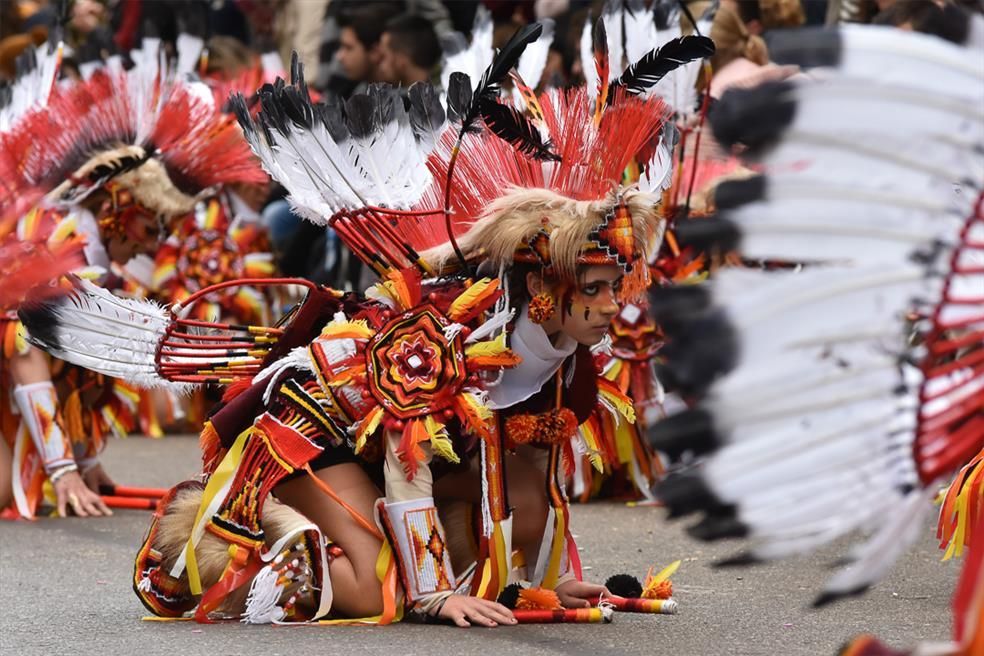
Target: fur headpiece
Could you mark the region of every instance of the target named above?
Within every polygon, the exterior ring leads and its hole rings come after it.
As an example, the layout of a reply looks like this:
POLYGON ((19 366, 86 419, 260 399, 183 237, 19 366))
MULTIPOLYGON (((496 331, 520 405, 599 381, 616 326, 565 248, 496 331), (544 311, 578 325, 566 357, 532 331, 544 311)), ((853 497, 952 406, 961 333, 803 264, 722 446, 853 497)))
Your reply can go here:
MULTIPOLYGON (((513 188, 490 204, 484 213, 458 241, 467 259, 489 262, 496 268, 507 267, 515 261, 539 264, 551 275, 568 280, 576 279, 578 264, 617 264, 634 277, 642 276, 641 284, 645 284, 648 269, 643 256, 654 248, 662 239, 662 226, 656 210, 657 196, 632 188, 610 193, 598 200, 576 200, 547 189, 513 188)), ((442 245, 424 253, 425 259, 438 271, 456 263, 450 245, 442 245)))
MULTIPOLYGON (((186 571, 177 579, 168 573, 182 553, 193 530, 203 494, 203 487, 199 482, 188 481, 173 488, 161 502, 136 559, 134 573, 134 590, 144 605, 157 616, 178 617, 195 608, 199 601, 191 592, 186 571)), ((299 612, 310 615, 317 611, 320 603, 317 591, 324 583, 321 569, 324 561, 322 539, 306 518, 289 507, 269 498, 263 506, 262 521, 267 549, 279 544, 291 554, 286 560, 297 559, 298 572, 290 575, 290 584, 274 597, 277 601, 296 595, 295 603, 299 612), (295 544, 289 544, 293 535, 295 544)), ((207 530, 195 550, 202 584, 206 590, 219 581, 228 566, 230 558, 230 543, 207 530)), ((255 587, 246 582, 230 592, 213 611, 216 615, 230 618, 247 617, 250 611, 256 612, 250 593, 255 587)))

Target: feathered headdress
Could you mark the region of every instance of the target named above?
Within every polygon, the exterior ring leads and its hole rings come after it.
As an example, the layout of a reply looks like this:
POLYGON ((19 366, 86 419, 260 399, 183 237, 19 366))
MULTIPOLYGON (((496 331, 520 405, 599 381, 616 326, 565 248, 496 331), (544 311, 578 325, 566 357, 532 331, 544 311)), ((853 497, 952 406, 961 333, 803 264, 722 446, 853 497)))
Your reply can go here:
POLYGON ((538 97, 515 75, 526 108, 522 111, 501 99, 501 83, 518 63, 527 45, 538 40, 543 26, 533 25, 521 29, 497 54, 474 87, 466 74, 453 73, 448 80, 446 113, 437 93, 425 84, 410 88, 408 105, 390 87, 376 86, 344 104, 315 105, 310 102, 299 66, 292 66, 292 84, 267 85, 260 93, 263 108, 258 121, 251 120, 244 101, 239 99, 237 112, 248 139, 270 173, 289 189, 294 206, 309 219, 323 222, 326 217, 353 251, 378 272, 415 265, 428 274, 452 270, 451 251, 463 267, 466 259, 481 260, 484 252, 511 253, 527 248, 533 233, 558 231, 556 242, 549 246, 551 267, 569 276, 587 247, 630 270, 634 259, 659 236, 655 213, 656 195, 620 189, 624 168, 658 132, 667 113, 663 102, 640 95, 671 69, 705 53, 706 48, 685 49, 671 58, 649 53, 610 85, 605 77, 602 103, 591 102, 585 89, 553 91, 538 97), (508 217, 511 230, 496 230, 493 226, 508 217), (470 251, 466 255, 455 241, 460 235, 470 251))
POLYGON ((153 213, 170 216, 190 211, 198 194, 214 186, 231 182, 261 182, 266 179, 231 117, 222 116, 189 85, 161 75, 157 67, 139 67, 129 72, 99 71, 87 81, 54 92, 45 110, 37 110, 23 117, 15 131, 4 136, 0 167, 3 180, 0 202, 5 214, 24 212, 46 195, 54 204, 78 202, 110 182, 130 193, 134 201, 153 213))

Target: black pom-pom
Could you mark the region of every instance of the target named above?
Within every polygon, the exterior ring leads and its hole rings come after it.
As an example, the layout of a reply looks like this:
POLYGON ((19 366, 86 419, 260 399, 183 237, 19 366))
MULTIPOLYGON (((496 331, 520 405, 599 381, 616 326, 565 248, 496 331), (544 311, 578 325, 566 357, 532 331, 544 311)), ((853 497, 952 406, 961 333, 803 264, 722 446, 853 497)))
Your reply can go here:
POLYGON ((604 586, 614 595, 629 598, 637 598, 641 597, 643 590, 643 586, 637 577, 627 574, 617 574, 608 578, 604 586))
POLYGON ((497 602, 512 610, 516 608, 520 592, 523 588, 518 582, 505 587, 498 597, 497 602))

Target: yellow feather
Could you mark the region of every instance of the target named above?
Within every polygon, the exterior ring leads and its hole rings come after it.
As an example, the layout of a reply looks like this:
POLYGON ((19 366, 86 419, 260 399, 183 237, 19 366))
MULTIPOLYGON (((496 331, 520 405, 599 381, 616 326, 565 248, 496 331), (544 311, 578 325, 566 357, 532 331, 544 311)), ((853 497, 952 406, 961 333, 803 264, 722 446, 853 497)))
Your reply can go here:
POLYGON ((584 423, 580 428, 582 436, 588 450, 588 458, 593 467, 600 473, 604 473, 604 467, 597 438, 594 427, 590 421, 584 423))
POLYGON ((467 316, 477 307, 491 295, 496 293, 499 283, 498 279, 493 279, 483 278, 473 284, 454 300, 448 310, 448 317, 454 321, 459 321, 467 316))
POLYGON ((369 339, 374 333, 368 325, 367 320, 354 320, 336 323, 332 322, 325 326, 321 333, 321 337, 326 338, 338 338, 369 339))
POLYGON ((482 356, 486 357, 499 355, 508 350, 506 343, 505 332, 492 340, 483 341, 468 345, 465 350, 465 354, 467 358, 478 357, 482 356))
POLYGON ((681 560, 677 560, 666 567, 653 577, 651 585, 655 586, 670 578, 679 568, 681 564, 681 560))
POLYGON ((630 398, 623 394, 607 381, 603 379, 599 381, 599 394, 609 401, 628 422, 635 423, 636 419, 635 409, 630 398))
POLYGON ((47 240, 48 246, 53 246, 63 242, 77 230, 77 222, 74 216, 70 214, 58 223, 47 240))
POLYGON ((365 445, 367 438, 373 434, 379 426, 384 415, 384 411, 382 406, 376 406, 371 410, 361 422, 357 431, 357 438, 355 448, 355 453, 360 453, 365 445))
POLYGON ((618 358, 614 358, 610 367, 602 374, 604 378, 610 381, 615 381, 618 377, 619 374, 625 365, 624 361, 618 358))
POLYGON ((392 294, 403 310, 407 310, 411 308, 415 305, 411 297, 409 288, 401 272, 397 270, 392 270, 387 275, 388 280, 383 283, 387 290, 392 294))
POLYGON ((425 428, 429 436, 430 442, 434 451, 444 459, 456 464, 460 463, 460 458, 455 452, 445 426, 437 422, 431 415, 425 416, 425 428))
POLYGON ((459 394, 455 397, 456 405, 458 412, 471 432, 484 438, 491 436, 487 422, 492 419, 492 413, 490 409, 484 405, 472 394, 465 392, 459 394))

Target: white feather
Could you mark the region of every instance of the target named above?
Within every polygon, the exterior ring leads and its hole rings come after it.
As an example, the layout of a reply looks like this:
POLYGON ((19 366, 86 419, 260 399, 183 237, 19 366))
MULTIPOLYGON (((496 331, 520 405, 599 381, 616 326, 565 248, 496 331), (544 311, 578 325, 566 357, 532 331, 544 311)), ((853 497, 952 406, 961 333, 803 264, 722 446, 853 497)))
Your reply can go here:
POLYGON ((191 390, 192 385, 168 382, 158 373, 155 357, 170 320, 168 312, 152 301, 122 299, 86 280, 81 280, 77 289, 68 294, 46 302, 56 322, 50 329, 54 332, 59 348, 44 346, 53 356, 107 375, 120 378, 144 388, 168 387, 177 391, 191 390))
POLYGON ((199 37, 184 33, 180 33, 176 39, 175 46, 177 57, 175 64, 175 72, 179 75, 183 75, 195 73, 204 47, 204 41, 199 37))
MULTIPOLYGON (((541 80, 544 68, 546 64, 550 47, 554 39, 554 21, 550 19, 540 19, 539 23, 543 28, 541 35, 532 43, 528 45, 517 63, 516 70, 523 82, 532 89, 536 89, 541 80)), ((514 87, 512 93, 514 102, 518 105, 523 102, 520 92, 514 87)))
POLYGON ((598 88, 598 77, 594 59, 593 48, 593 27, 590 12, 585 20, 579 43, 579 47, 583 78, 584 76, 586 89, 589 100, 593 102, 597 96, 598 88))

